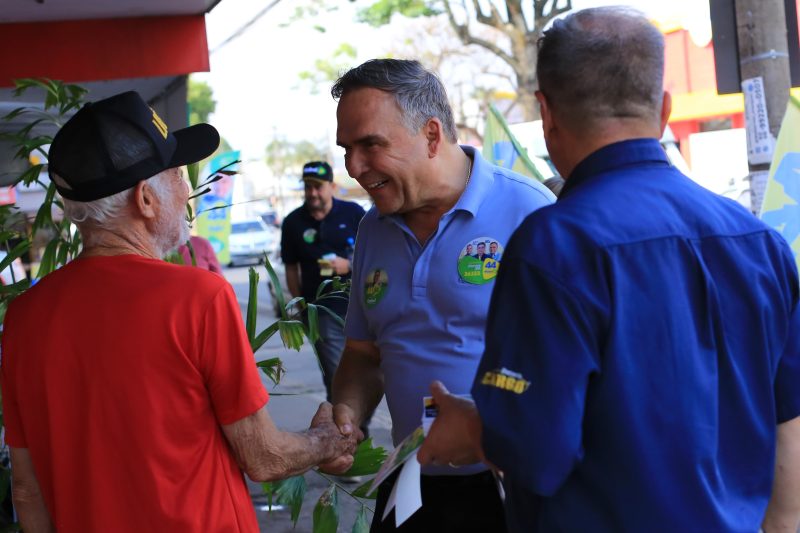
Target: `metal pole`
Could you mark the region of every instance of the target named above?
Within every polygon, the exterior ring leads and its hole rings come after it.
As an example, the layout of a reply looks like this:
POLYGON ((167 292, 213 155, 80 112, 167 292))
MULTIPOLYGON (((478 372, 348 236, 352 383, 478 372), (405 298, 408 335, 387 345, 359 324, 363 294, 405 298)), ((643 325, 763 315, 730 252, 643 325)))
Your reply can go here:
POLYGON ((735 0, 737 31, 742 89, 745 99, 745 115, 748 146, 748 155, 752 213, 759 213, 775 143, 789 98, 790 76, 784 0, 735 0))

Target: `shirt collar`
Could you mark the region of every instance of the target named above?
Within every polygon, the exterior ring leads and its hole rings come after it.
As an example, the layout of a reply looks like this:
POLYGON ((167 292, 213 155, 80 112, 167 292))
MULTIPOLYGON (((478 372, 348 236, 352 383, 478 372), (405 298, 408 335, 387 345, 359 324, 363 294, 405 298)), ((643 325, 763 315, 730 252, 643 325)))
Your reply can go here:
POLYGON ((464 191, 456 203, 451 211, 460 210, 466 211, 475 216, 478 212, 482 203, 486 199, 494 181, 493 171, 477 149, 471 146, 461 145, 461 149, 473 160, 472 164, 470 178, 464 191))
MULTIPOLYGON (((465 154, 472 159, 472 164, 470 172, 470 178, 464 191, 454 206, 447 212, 443 216, 443 218, 457 210, 467 211, 474 216, 476 215, 491 188, 494 181, 493 172, 489 164, 483 158, 478 150, 474 147, 466 145, 459 145, 465 154)), ((386 218, 392 219, 401 224, 403 219, 401 215, 390 215, 386 218)), ((384 218, 386 216, 378 214, 379 219, 384 218)))
POLYGON ((658 140, 653 138, 643 138, 622 141, 604 146, 583 159, 574 169, 566 181, 559 198, 562 198, 570 193, 570 191, 593 176, 624 167, 645 163, 661 163, 669 166, 670 162, 663 148, 658 140))

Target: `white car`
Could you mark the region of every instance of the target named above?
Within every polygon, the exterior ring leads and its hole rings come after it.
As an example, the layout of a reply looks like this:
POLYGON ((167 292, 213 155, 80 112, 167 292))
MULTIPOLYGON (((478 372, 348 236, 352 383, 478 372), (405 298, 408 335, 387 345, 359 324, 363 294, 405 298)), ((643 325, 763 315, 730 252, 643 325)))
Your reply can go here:
POLYGON ((229 238, 230 265, 247 261, 263 262, 264 253, 271 253, 279 244, 279 232, 274 228, 270 228, 259 218, 232 222, 229 238))

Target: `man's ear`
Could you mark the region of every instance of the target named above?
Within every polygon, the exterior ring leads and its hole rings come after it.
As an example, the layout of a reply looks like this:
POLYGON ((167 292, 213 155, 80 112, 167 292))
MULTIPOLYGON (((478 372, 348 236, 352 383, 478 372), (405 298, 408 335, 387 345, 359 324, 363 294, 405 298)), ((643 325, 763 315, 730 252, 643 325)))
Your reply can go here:
POLYGON ((428 157, 431 158, 435 157, 439 152, 441 148, 443 140, 443 127, 441 121, 437 118, 434 117, 429 119, 423 127, 422 132, 426 137, 428 149, 428 157))
POLYGON ((664 91, 663 95, 661 112, 660 123, 660 131, 662 137, 666 128, 671 112, 672 102, 671 95, 668 91, 664 91))
POLYGON ((150 219, 155 218, 157 213, 157 197, 148 183, 144 180, 139 182, 134 188, 134 204, 137 211, 143 218, 150 219))
POLYGON ((549 132, 554 127, 552 111, 545 95, 540 91, 536 91, 535 96, 539 104, 541 119, 542 117, 542 127, 545 132, 549 132))

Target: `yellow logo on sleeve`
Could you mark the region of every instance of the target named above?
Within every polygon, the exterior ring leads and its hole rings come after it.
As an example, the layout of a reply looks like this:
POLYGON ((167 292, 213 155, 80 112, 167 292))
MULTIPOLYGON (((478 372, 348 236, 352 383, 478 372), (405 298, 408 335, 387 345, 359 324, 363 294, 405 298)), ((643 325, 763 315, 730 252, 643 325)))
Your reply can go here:
POLYGON ((165 140, 168 135, 168 130, 167 126, 164 122, 158 115, 155 110, 151 109, 153 116, 152 122, 164 138, 165 140))
POLYGON ((504 390, 520 394, 526 391, 531 383, 520 374, 501 367, 501 369, 492 371, 487 371, 484 375, 481 381, 482 385, 492 386, 504 390))

